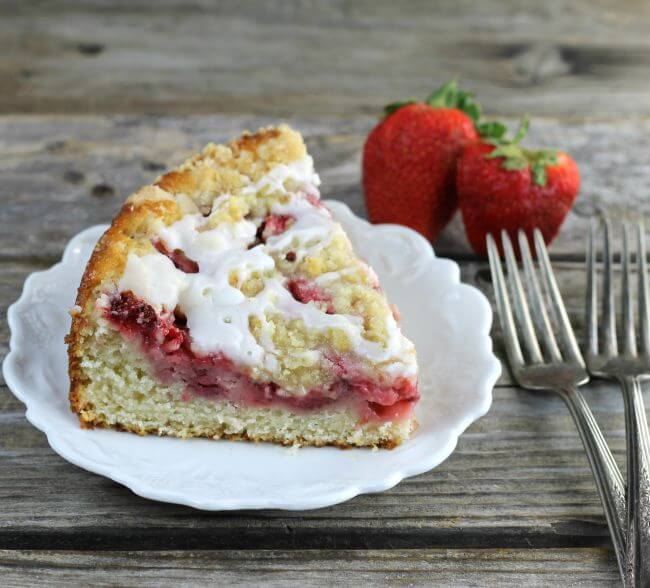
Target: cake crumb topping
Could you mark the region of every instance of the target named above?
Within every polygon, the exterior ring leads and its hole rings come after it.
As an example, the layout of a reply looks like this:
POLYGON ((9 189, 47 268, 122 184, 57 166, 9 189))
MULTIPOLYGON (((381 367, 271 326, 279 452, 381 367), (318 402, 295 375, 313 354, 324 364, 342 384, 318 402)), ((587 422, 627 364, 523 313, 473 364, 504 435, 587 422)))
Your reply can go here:
POLYGON ((314 172, 312 158, 305 154, 301 159, 274 167, 268 173, 230 193, 220 194, 212 200, 209 213, 189 212, 169 225, 160 220, 154 234, 159 246, 144 254, 130 253, 117 288, 120 292, 131 291, 163 314, 179 309, 187 322, 193 351, 200 354, 220 353, 239 364, 247 366, 253 375, 278 381, 288 393, 303 394, 332 378, 331 368, 325 356, 328 347, 355 358, 361 371, 380 365, 390 376, 411 377, 417 372, 414 345, 402 335, 391 310, 378 289, 375 273, 355 256, 345 232, 319 200, 319 178, 314 172), (192 273, 183 270, 194 263, 199 270, 192 273))

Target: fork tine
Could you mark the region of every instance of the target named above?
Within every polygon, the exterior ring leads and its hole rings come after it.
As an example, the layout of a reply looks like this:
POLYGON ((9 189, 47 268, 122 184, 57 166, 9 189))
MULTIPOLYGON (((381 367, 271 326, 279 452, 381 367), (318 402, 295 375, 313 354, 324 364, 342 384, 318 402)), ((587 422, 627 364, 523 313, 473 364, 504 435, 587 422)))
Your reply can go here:
POLYGON ((587 330, 586 343, 586 348, 588 352, 594 355, 598 355, 598 337, 597 296, 596 257, 595 241, 596 235, 596 220, 591 220, 588 241, 587 257, 588 271, 586 311, 586 326, 587 330))
POLYGON ((502 231, 501 235, 501 239, 504 249, 509 280, 513 294, 513 304, 515 315, 518 319, 521 333, 523 337, 524 346, 533 363, 543 363, 543 357, 536 337, 527 302, 524 289, 521 282, 516 260, 511 241, 506 231, 502 231))
POLYGON ((614 355, 618 353, 614 301, 613 278, 613 255, 610 243, 610 238, 611 228, 609 219, 605 218, 604 223, 604 236, 603 247, 604 269, 603 300, 603 326, 602 331, 604 352, 609 355, 614 355))
POLYGON ((488 254, 491 271, 496 302, 501 325, 504 335, 506 350, 510 365, 514 368, 522 366, 524 362, 509 301, 508 293, 505 285, 505 281, 497 247, 491 234, 488 234, 487 239, 488 254))
POLYGON ((647 265, 645 239, 645 231, 643 222, 637 223, 637 256, 639 299, 639 314, 641 341, 641 349, 643 353, 650 354, 650 325, 649 308, 650 304, 648 298, 647 265))
POLYGON ((631 249, 629 245, 629 228, 628 223, 624 223, 623 228, 622 267, 622 304, 623 326, 623 353, 635 356, 637 351, 634 321, 634 316, 631 288, 631 249))
POLYGON ((525 274, 529 288, 531 302, 537 330, 541 337, 548 354, 552 361, 558 362, 562 359, 545 306, 543 295, 534 267, 530 250, 527 238, 524 232, 520 230, 518 234, 518 238, 525 274))
POLYGON ((554 276, 544 241, 540 229, 534 229, 534 237, 541 274, 547 287, 551 304, 557 317, 560 336, 560 342, 565 352, 569 354, 574 361, 584 365, 581 353, 563 303, 561 295, 554 276))

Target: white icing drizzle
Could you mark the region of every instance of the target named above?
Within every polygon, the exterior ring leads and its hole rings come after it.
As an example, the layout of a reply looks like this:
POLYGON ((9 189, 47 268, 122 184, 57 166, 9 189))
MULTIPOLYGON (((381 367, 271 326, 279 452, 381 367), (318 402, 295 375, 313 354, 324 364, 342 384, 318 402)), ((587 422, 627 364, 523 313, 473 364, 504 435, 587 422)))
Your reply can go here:
POLYGON ((287 187, 293 191, 303 190, 317 195, 317 188, 321 183, 319 175, 314 170, 313 159, 308 155, 303 158, 287 164, 281 164, 275 167, 257 182, 243 188, 242 195, 256 194, 259 192, 273 192, 288 193, 287 187))
MULTIPOLYGON (((249 193, 268 190, 285 194, 289 198, 283 203, 273 203, 270 213, 292 216, 295 220, 285 232, 267 239, 267 243, 246 249, 254 239, 260 219, 218 224, 215 228, 209 228, 209 219, 199 213, 186 215, 170 226, 161 226, 156 233, 169 250, 179 249, 198 264, 199 273, 191 274, 181 272, 163 253, 155 252, 141 256, 131 253, 118 286, 120 292, 129 290, 152 305, 160 312, 171 312, 177 305, 186 316, 193 350, 199 353, 221 353, 236 362, 251 366, 261 365, 273 373, 278 364, 267 318, 271 312, 302 320, 309 329, 323 330, 332 328, 344 331, 352 343, 355 353, 375 364, 381 363, 391 374, 413 376, 417 371, 412 343, 402 335, 392 315, 387 315, 385 346, 363 338, 363 321, 359 316, 326 313, 310 302, 306 304, 295 300, 285 286, 283 278, 267 276, 276 267, 271 253, 291 248, 299 255, 310 249, 324 247, 342 229, 325 208, 316 206, 296 191, 317 195, 316 186, 321 182, 313 170, 313 160, 308 156, 289 165, 279 165, 259 181, 243 189, 249 193), (229 282, 234 272, 239 284, 256 275, 263 279, 263 290, 249 298, 229 282), (250 316, 256 316, 261 326, 261 335, 258 342, 249 329, 250 316)), ((215 199, 212 214, 232 196, 225 194, 215 199)), ((338 271, 320 276, 316 281, 325 282, 338 277, 338 271)), ((321 353, 317 350, 308 350, 311 356, 321 353)))
MULTIPOLYGON (((202 272, 210 273, 217 269, 215 265, 222 263, 221 258, 224 251, 233 250, 245 250, 248 244, 254 240, 257 228, 253 222, 246 220, 233 223, 220 223, 213 229, 201 230, 202 226, 209 222, 201 213, 185 215, 182 219, 168 227, 163 226, 159 228, 158 235, 169 250, 181 249, 187 257, 196 261, 202 272)), ((213 207, 220 204, 219 199, 223 203, 224 195, 215 200, 213 207)))
POLYGON ((287 203, 274 202, 271 206, 271 213, 279 215, 288 215, 294 217, 296 220, 289 230, 268 239, 266 245, 269 251, 277 251, 292 246, 298 249, 311 248, 317 245, 324 247, 330 242, 336 233, 342 231, 341 226, 334 222, 328 209, 316 207, 305 198, 292 194, 287 203))
POLYGON ((137 296, 145 300, 158 310, 165 309, 173 310, 177 304, 180 292, 186 288, 186 274, 177 270, 171 260, 165 256, 158 253, 144 256, 139 256, 131 253, 128 257, 125 269, 119 284, 119 292, 131 291, 137 296))
POLYGON ((334 271, 325 273, 315 278, 315 282, 320 285, 325 284, 336 281, 347 275, 354 274, 357 270, 353 267, 349 267, 338 271, 334 271))

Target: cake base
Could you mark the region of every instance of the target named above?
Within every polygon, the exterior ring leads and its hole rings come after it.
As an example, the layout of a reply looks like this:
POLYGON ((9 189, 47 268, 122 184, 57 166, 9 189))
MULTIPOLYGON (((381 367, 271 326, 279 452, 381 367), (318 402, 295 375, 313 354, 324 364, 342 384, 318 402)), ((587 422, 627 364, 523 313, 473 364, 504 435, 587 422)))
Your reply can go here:
POLYGON ((358 415, 352 411, 338 408, 310 413, 297 413, 280 407, 256 407, 238 406, 228 401, 188 395, 182 382, 166 386, 151 377, 146 361, 116 332, 109 329, 96 333, 87 340, 81 367, 90 380, 85 383, 73 382, 71 401, 84 428, 103 427, 129 431, 141 434, 156 434, 185 438, 196 437, 237 439, 293 445, 394 448, 408 438, 416 424, 413 419, 395 422, 373 422, 359 423, 358 415))

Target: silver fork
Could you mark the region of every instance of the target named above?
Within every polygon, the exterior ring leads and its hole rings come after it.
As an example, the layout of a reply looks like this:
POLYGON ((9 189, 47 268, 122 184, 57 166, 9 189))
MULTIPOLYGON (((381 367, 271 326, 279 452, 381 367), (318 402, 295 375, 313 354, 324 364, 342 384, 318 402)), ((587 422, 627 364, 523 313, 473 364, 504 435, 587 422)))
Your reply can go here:
POLYGON ((521 230, 518 237, 525 278, 529 292, 528 299, 521 280, 511 241, 504 230, 501 236, 508 272, 508 283, 505 279, 497 247, 492 234, 487 237, 488 252, 498 313, 502 327, 508 361, 515 380, 525 389, 555 391, 566 404, 574 420, 589 460, 614 546, 620 571, 626 585, 624 528, 625 518, 625 497, 622 476, 591 411, 577 388, 589 381, 589 377, 556 283, 542 236, 539 230, 534 230, 534 236, 540 274, 556 329, 555 334, 535 269, 526 236, 521 230))
POLYGON ((602 325, 599 344, 595 239, 597 230, 596 222, 592 221, 589 234, 587 257, 588 265, 587 300, 587 331, 585 357, 588 369, 593 376, 615 380, 620 384, 624 396, 627 454, 627 554, 628 570, 634 586, 650 586, 650 436, 641 391, 640 379, 650 376, 650 313, 644 228, 641 222, 636 226, 638 285, 639 350, 637 344, 632 296, 632 248, 630 244, 630 227, 626 222, 623 226, 622 269, 622 343, 620 351, 617 337, 613 282, 613 258, 610 235, 611 231, 610 221, 604 220, 603 254, 604 262, 602 325))

